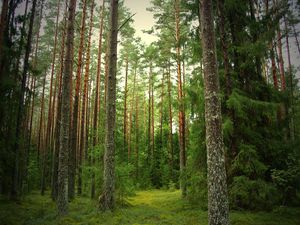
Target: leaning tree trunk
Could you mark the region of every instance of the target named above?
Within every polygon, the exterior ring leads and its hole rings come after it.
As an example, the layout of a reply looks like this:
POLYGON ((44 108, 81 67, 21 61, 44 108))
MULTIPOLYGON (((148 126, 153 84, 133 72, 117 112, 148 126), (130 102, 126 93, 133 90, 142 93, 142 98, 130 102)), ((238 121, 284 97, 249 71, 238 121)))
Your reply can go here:
POLYGON ((117 57, 118 17, 118 0, 111 0, 110 15, 110 21, 109 56, 109 71, 107 85, 107 93, 106 116, 106 135, 105 142, 104 165, 104 177, 103 190, 99 200, 100 206, 103 210, 110 210, 114 209, 115 203, 114 195, 115 189, 115 150, 115 132, 116 100, 116 83, 117 61, 117 57))
POLYGON ((206 135, 207 159, 207 163, 208 195, 208 217, 209 225, 229 225, 229 210, 227 192, 225 161, 222 128, 222 123, 221 108, 219 80, 218 77, 216 52, 214 26, 212 11, 212 0, 201 0, 199 5, 200 9, 201 32, 203 52, 204 72, 205 102, 205 113, 206 135))
POLYGON ((66 43, 66 49, 64 63, 62 85, 62 96, 61 100, 62 102, 61 113, 60 136, 59 158, 58 175, 58 196, 57 200, 58 212, 60 215, 64 215, 68 213, 68 167, 69 145, 69 136, 70 115, 69 117, 70 109, 70 86, 70 78, 73 70, 72 65, 73 55, 72 57, 74 38, 74 26, 76 6, 76 0, 69 0, 68 21, 66 43))

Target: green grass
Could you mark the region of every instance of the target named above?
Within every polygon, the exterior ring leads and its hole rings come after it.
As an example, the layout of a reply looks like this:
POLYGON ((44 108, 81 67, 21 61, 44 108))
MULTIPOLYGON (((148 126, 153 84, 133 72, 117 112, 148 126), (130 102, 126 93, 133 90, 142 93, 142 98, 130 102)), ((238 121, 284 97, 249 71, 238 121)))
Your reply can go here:
MULTIPOLYGON (((97 202, 89 200, 88 198, 78 198, 70 204, 69 215, 63 218, 57 216, 55 203, 47 196, 40 196, 37 192, 27 196, 19 203, 12 202, 8 201, 3 198, 0 199, 0 225, 44 225, 94 225, 98 224, 109 225, 136 225, 140 224, 149 225, 158 225, 162 224, 167 225, 203 225, 207 224, 207 212, 190 205, 187 201, 181 200, 179 191, 172 192, 159 190, 152 190, 150 191, 143 191, 137 192, 136 196, 131 197, 128 201, 128 206, 117 208, 113 213, 109 212, 104 213, 97 210, 97 202)), ((264 212, 258 212, 234 211, 230 213, 231 225, 300 225, 300 208, 280 208, 275 212, 270 213, 264 212)))

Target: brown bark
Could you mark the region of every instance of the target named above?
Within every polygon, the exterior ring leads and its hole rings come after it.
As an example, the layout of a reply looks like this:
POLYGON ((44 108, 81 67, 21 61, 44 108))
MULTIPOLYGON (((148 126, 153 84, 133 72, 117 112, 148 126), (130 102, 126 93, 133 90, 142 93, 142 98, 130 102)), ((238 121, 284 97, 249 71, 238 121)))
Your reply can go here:
POLYGON ((115 165, 114 161, 115 149, 115 132, 116 100, 116 80, 117 64, 118 24, 118 0, 111 0, 110 15, 110 21, 109 56, 109 70, 107 86, 106 122, 105 152, 104 157, 104 177, 103 190, 99 200, 100 206, 103 210, 110 210, 114 209, 115 205, 114 195, 115 189, 115 165))
POLYGON ((126 55, 125 64, 125 82, 124 103, 124 114, 123 119, 124 117, 123 126, 123 135, 124 135, 123 139, 124 149, 124 154, 127 150, 128 152, 128 160, 129 158, 128 144, 127 137, 127 129, 128 131, 127 124, 127 103, 128 85, 128 55, 126 55))
MULTIPOLYGON (((80 139, 79 160, 78 169, 79 167, 78 174, 78 194, 82 194, 82 169, 83 151, 88 148, 87 147, 87 143, 85 137, 88 137, 88 133, 86 128, 88 125, 88 121, 86 120, 86 116, 88 115, 87 111, 88 93, 88 83, 89 77, 90 61, 91 41, 93 23, 94 1, 92 3, 90 19, 88 38, 88 43, 86 57, 85 69, 84 80, 84 84, 82 100, 81 122, 81 132, 80 139)), ((87 154, 85 154, 85 155, 87 159, 87 154)))
POLYGON ((173 172, 174 164, 174 158, 173 141, 173 132, 172 134, 173 128, 173 124, 172 105, 172 98, 171 89, 172 85, 171 80, 170 62, 169 61, 168 70, 168 97, 169 115, 169 133, 168 137, 169 141, 169 157, 170 171, 170 175, 173 180, 174 178, 173 172))
POLYGON ((160 114, 160 140, 161 138, 160 142, 161 146, 160 145, 161 149, 163 145, 163 110, 164 104, 163 106, 164 102, 164 85, 165 73, 163 69, 162 73, 162 77, 161 90, 161 101, 160 105, 161 103, 160 114))
MULTIPOLYGON (((67 27, 66 16, 67 8, 65 11, 64 22, 64 26, 62 36, 61 46, 60 59, 60 70, 58 74, 57 75, 57 85, 58 87, 54 89, 56 90, 57 88, 57 94, 56 115, 56 119, 54 123, 55 125, 55 129, 53 129, 55 140, 53 153, 52 164, 51 191, 51 196, 53 200, 56 200, 58 195, 58 167, 60 139, 60 135, 61 115, 61 101, 62 85, 63 63, 65 51, 66 25, 67 27)), ((54 101, 53 101, 53 110, 55 106, 54 104, 56 102, 54 101)), ((54 98, 54 99, 55 100, 56 95, 55 93, 54 98)), ((54 117, 54 110, 53 112, 53 119, 54 117)))
POLYGON ((51 66, 50 85, 49 97, 48 108, 48 119, 47 123, 46 142, 46 148, 51 149, 49 148, 51 137, 52 120, 52 116, 54 108, 52 108, 53 89, 53 85, 54 75, 55 65, 57 49, 58 26, 60 11, 60 0, 58 0, 57 7, 57 12, 55 28, 54 44, 53 49, 52 61, 51 66))
POLYGON ((285 91, 286 89, 285 73, 284 68, 284 63, 282 53, 282 47, 281 36, 281 32, 280 27, 278 27, 277 36, 277 40, 278 46, 277 44, 278 49, 279 65, 280 70, 281 86, 281 91, 285 91))
POLYGON ((79 101, 79 97, 81 82, 82 61, 84 48, 84 44, 85 30, 86 22, 87 0, 83 0, 83 5, 81 23, 80 38, 80 42, 78 52, 78 62, 76 74, 76 82, 73 109, 72 124, 73 128, 71 132, 71 147, 70 151, 69 170, 69 198, 73 200, 75 193, 75 185, 76 163, 76 154, 78 146, 77 144, 78 142, 77 137, 78 129, 78 121, 79 101))
POLYGON ((181 53, 180 40, 181 36, 180 31, 180 0, 176 0, 175 3, 175 12, 176 34, 176 49, 177 71, 177 77, 178 93, 179 113, 178 111, 179 132, 179 136, 180 158, 180 177, 181 175, 180 184, 180 188, 182 192, 182 196, 185 197, 186 195, 186 186, 182 176, 183 176, 186 165, 185 134, 185 118, 183 93, 182 82, 181 60, 181 53))
POLYGON ((21 88, 19 96, 19 103, 17 113, 16 130, 14 151, 15 157, 15 162, 13 171, 11 196, 13 199, 18 198, 19 192, 19 181, 18 183, 19 178, 20 148, 19 139, 21 135, 23 115, 24 109, 24 95, 26 90, 26 86, 27 74, 29 67, 29 57, 31 50, 32 39, 33 29, 33 25, 35 16, 36 6, 37 0, 33 0, 31 13, 29 25, 29 32, 28 32, 26 48, 25 53, 23 70, 22 75, 21 88))
POLYGON ((224 148, 222 130, 221 102, 219 97, 220 93, 219 81, 217 67, 215 36, 212 9, 212 0, 200 0, 200 11, 202 46, 203 50, 204 72, 205 104, 206 143, 207 151, 207 166, 208 174, 207 172, 208 188, 208 225, 229 225, 229 212, 227 192, 225 163, 224 148))
POLYGON ((58 196, 57 201, 58 211, 59 215, 64 215, 68 213, 68 169, 69 147, 69 136, 70 114, 70 78, 73 70, 72 65, 73 55, 72 55, 74 39, 74 26, 76 6, 76 0, 70 0, 68 8, 68 20, 66 42, 66 50, 65 54, 64 63, 62 83, 61 113, 60 138, 59 155, 58 178, 58 196))
MULTIPOLYGON (((100 111, 100 90, 101 84, 100 86, 101 78, 101 70, 102 50, 102 41, 103 35, 104 15, 104 2, 103 0, 101 13, 100 30, 99 38, 98 53, 97 71, 96 84, 95 90, 96 88, 95 97, 94 110, 93 129, 93 147, 95 147, 97 143, 98 131, 98 114, 100 111)), ((95 174, 93 171, 92 173, 91 195, 91 199, 95 197, 95 174)), ((95 166, 95 157, 92 157, 92 166, 95 166)))

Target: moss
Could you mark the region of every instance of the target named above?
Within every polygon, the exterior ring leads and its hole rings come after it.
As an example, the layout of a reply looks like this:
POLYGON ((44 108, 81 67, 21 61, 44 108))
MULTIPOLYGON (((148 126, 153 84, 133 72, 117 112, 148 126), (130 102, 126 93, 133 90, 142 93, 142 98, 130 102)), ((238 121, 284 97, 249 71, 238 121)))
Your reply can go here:
MULTIPOLYGON (((180 191, 149 190, 137 192, 135 196, 129 198, 128 203, 126 207, 118 207, 112 214, 111 212, 103 213, 98 210, 96 201, 92 201, 88 198, 77 198, 70 204, 69 211, 69 215, 62 218, 57 217, 56 206, 51 200, 49 196, 40 196, 38 192, 32 194, 26 197, 19 203, 11 202, 3 198, 0 199, 0 225, 7 225, 78 225, 138 225, 142 224, 155 225, 201 225, 207 224, 207 212, 197 207, 191 205, 186 201, 180 198, 181 194, 180 191)), ((243 224, 244 225, 293 225, 300 224, 300 220, 299 216, 300 212, 300 208, 285 208, 284 213, 272 212, 258 212, 232 211, 230 217, 233 225, 243 224)))

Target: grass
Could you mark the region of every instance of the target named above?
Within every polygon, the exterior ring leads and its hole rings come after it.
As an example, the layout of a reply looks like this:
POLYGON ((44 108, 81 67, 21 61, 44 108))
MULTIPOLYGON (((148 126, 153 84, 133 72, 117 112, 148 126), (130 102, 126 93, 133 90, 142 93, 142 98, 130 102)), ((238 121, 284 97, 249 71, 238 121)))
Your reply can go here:
MULTIPOLYGON (((139 225, 137 224, 150 225, 203 225, 207 224, 207 212, 191 205, 187 202, 180 199, 180 191, 172 191, 152 190, 150 191, 143 191, 137 192, 135 196, 129 198, 127 207, 118 207, 114 212, 100 212, 97 208, 97 202, 91 200, 87 198, 78 198, 70 204, 68 216, 61 218, 57 216, 55 203, 47 196, 40 196, 37 192, 27 196, 19 203, 11 202, 3 198, 0 199, 0 224, 3 225, 89 225, 139 225)), ((230 217, 232 225, 300 225, 300 208, 280 208, 274 212, 260 212, 232 211, 230 217)))

